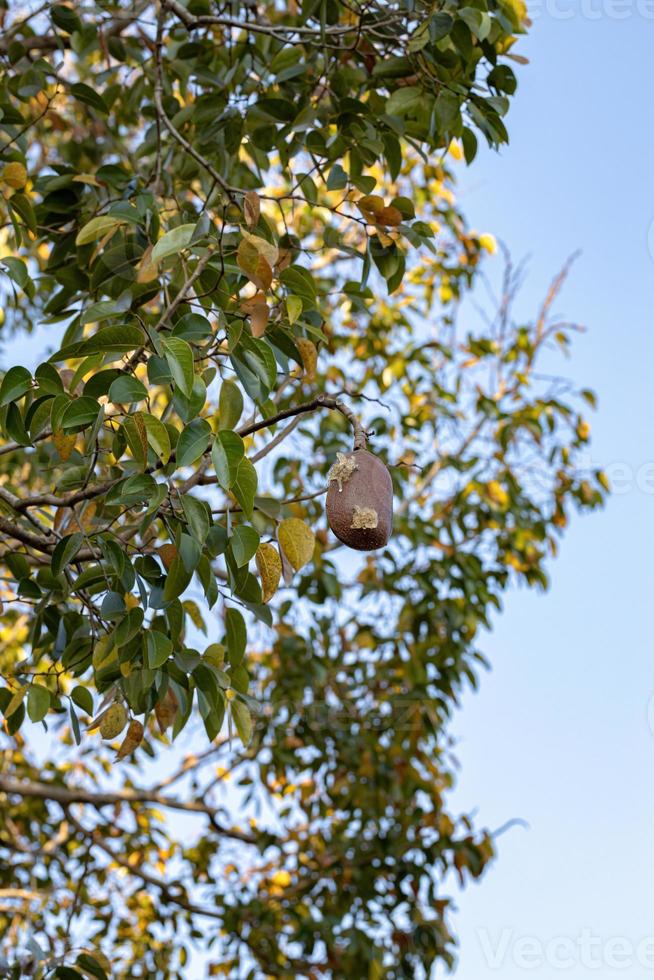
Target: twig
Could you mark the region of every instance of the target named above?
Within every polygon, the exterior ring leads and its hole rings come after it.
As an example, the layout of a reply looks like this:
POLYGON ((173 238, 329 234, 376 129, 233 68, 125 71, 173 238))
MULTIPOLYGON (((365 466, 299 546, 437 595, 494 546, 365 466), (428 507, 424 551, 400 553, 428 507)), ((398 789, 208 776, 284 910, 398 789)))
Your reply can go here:
POLYGON ((319 395, 310 402, 288 408, 267 419, 252 423, 238 430, 238 434, 244 437, 271 426, 284 419, 311 412, 321 408, 327 408, 338 411, 347 419, 353 428, 354 436, 354 451, 365 449, 367 444, 367 434, 360 421, 353 411, 338 398, 327 395, 319 395))

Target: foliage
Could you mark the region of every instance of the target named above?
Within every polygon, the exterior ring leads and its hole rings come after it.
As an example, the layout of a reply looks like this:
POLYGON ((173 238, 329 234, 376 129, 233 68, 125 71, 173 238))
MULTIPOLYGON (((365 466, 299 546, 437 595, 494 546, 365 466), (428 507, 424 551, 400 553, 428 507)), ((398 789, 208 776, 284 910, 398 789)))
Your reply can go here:
POLYGON ((588 432, 575 392, 537 373, 540 357, 566 345, 573 328, 551 316, 558 280, 534 322, 515 322, 510 307, 519 276, 509 266, 498 314, 480 328, 461 330, 458 310, 494 240, 469 230, 454 202, 451 170, 457 158, 474 159, 479 134, 494 146, 506 140, 504 118, 516 86, 513 47, 527 20, 519 0, 367 3, 312 0, 236 5, 166 2, 51 4, 3 14, 0 91, 2 254, 7 369, 0 385, 0 519, 3 610, 0 706, 4 716, 0 822, 0 943, 9 976, 183 977, 192 942, 209 951, 212 976, 418 977, 453 959, 448 876, 479 878, 493 855, 492 838, 446 808, 454 773, 445 725, 465 684, 475 684, 483 659, 477 640, 512 579, 544 587, 546 562, 572 507, 593 508, 602 500, 603 476, 579 471, 588 432), (352 431, 391 468, 397 509, 389 547, 360 560, 344 554, 324 525, 323 500, 329 467, 351 444, 352 431), (43 358, 33 373, 19 343, 43 358), (180 762, 176 739, 195 750, 180 762))

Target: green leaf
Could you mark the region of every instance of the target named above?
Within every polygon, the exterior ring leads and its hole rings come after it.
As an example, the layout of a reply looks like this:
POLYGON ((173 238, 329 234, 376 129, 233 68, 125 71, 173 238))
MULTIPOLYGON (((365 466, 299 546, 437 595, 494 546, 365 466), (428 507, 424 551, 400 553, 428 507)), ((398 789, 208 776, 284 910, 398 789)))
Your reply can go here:
POLYGON ((190 583, 193 575, 193 570, 187 570, 181 557, 178 556, 174 558, 167 576, 163 592, 163 599, 164 603, 170 602, 182 595, 190 583))
POLYGON ((230 489, 236 477, 239 464, 244 456, 244 446, 242 438, 235 432, 230 430, 222 430, 216 436, 212 449, 212 461, 219 485, 226 490, 230 489))
POLYGON ((226 610, 225 617, 226 634, 225 643, 227 648, 229 661, 232 666, 238 666, 243 660, 245 652, 247 639, 247 631, 245 621, 241 613, 235 609, 230 607, 226 610))
POLYGON ((208 738, 212 740, 216 737, 222 728, 225 712, 226 700, 223 692, 219 687, 216 673, 206 663, 200 663, 193 670, 193 678, 197 688, 199 709, 204 722, 208 738))
POLYGON ((153 249, 151 255, 151 259, 152 263, 156 263, 166 258, 183 250, 190 244, 193 234, 196 225, 191 223, 181 225, 164 234, 164 236, 158 240, 153 249))
POLYGON ((239 525, 235 530, 230 540, 230 544, 233 556, 237 566, 240 567, 247 565, 256 552, 259 545, 260 539, 259 535, 255 529, 248 525, 239 525))
POLYGON ((155 669, 161 667, 168 659, 172 655, 173 649, 173 644, 169 637, 157 630, 148 630, 145 635, 145 643, 148 667, 155 669))
POLYGON ((141 401, 147 397, 148 393, 146 388, 142 382, 136 378, 130 375, 122 375, 115 380, 109 388, 108 397, 111 402, 119 404, 129 404, 141 401))
POLYGON ((86 356, 95 353, 107 354, 112 353, 128 353, 142 346, 145 338, 140 328, 132 325, 106 327, 101 329, 81 345, 80 353, 86 356))
POLYGON ((82 546, 84 539, 84 535, 80 532, 75 532, 61 539, 58 543, 53 552, 51 560, 51 568, 52 574, 56 576, 71 562, 82 546))
POLYGON ((92 716, 94 704, 91 692, 86 688, 80 685, 75 686, 71 692, 71 698, 87 715, 92 716))
POLYGON ((467 7, 460 10, 458 14, 459 18, 465 22, 470 29, 472 33, 476 35, 479 40, 484 41, 488 36, 492 26, 491 16, 486 12, 475 9, 471 7, 467 7))
POLYGON ((64 431, 80 431, 95 422, 101 410, 101 406, 93 399, 86 396, 82 396, 75 399, 68 405, 63 414, 61 421, 61 426, 64 431))
POLYGON ((231 717, 237 732, 244 746, 248 746, 251 740, 253 727, 251 714, 249 708, 241 699, 237 697, 230 702, 230 707, 231 717))
POLYGON ((218 420, 219 429, 234 429, 240 419, 243 409, 244 402, 242 393, 238 384, 231 380, 225 380, 220 388, 218 420))
POLYGON ((146 428, 148 442, 156 454, 164 464, 168 461, 171 451, 171 446, 169 433, 164 423, 151 414, 142 413, 142 417, 146 428))
POLYGON ((21 706, 25 697, 28 692, 28 686, 23 686, 12 694, 8 702, 3 710, 4 717, 7 719, 11 717, 21 706))
POLYGON ((209 533, 211 516, 209 508, 206 502, 199 500, 188 494, 184 494, 181 500, 182 506, 189 528, 197 542, 204 546, 209 533))
POLYGON ((182 317, 176 322, 171 335, 187 340, 190 343, 201 343, 208 338, 212 336, 212 330, 210 322, 203 316, 194 313, 190 313, 182 317))
POLYGON ((1 260, 2 264, 7 268, 9 274, 14 281, 26 294, 30 299, 34 298, 35 292, 35 287, 33 282, 29 275, 26 263, 22 260, 13 256, 6 256, 1 260))
POLYGON ((3 406, 20 398, 32 387, 32 377, 29 371, 25 368, 21 366, 14 366, 9 369, 4 376, 0 385, 0 406, 3 406))
POLYGON ((419 107, 424 100, 425 94, 422 88, 415 86, 406 86, 395 90, 386 102, 386 111, 389 115, 398 116, 404 115, 419 107))
POLYGON ((75 243, 78 246, 82 246, 98 240, 126 223, 124 219, 113 215, 101 215, 92 219, 83 226, 76 236, 75 243))
POLYGON ((303 309, 302 299, 300 297, 293 295, 289 295, 286 299, 286 305, 290 324, 293 325, 301 314, 303 309))
POLYGON ((51 700, 51 696, 49 690, 40 684, 36 683, 30 686, 27 697, 27 712, 28 716, 32 722, 40 722, 47 714, 50 708, 51 700))
POLYGON ((5 420, 5 426, 6 432, 13 440, 21 445, 26 446, 30 444, 30 438, 25 428, 23 418, 16 404, 12 402, 8 405, 5 420))
POLYGON ((76 965, 89 974, 97 980, 108 980, 106 972, 94 957, 87 952, 83 952, 76 958, 76 965))
POLYGON ((139 503, 149 503, 160 490, 156 482, 149 474, 137 474, 112 487, 105 499, 108 506, 120 505, 125 506, 132 506, 139 503))
POLYGON ((36 236, 38 229, 36 215, 34 208, 29 198, 23 193, 14 193, 8 201, 11 210, 17 214, 32 233, 36 236))
POLYGON ((113 643, 115 647, 123 647, 138 634, 142 627, 144 619, 144 612, 139 606, 129 610, 125 616, 114 629, 112 636, 113 643))
MULTIPOLYGON (((77 746, 81 745, 81 734, 78 717, 71 702, 69 705, 69 716, 74 739, 77 746)), ((68 968, 58 968, 59 970, 63 969, 65 970, 68 968)), ((70 971, 74 973, 75 971, 70 971)))
POLYGON ((70 91, 76 100, 106 115, 109 111, 108 106, 98 91, 83 83, 75 83, 70 86, 70 91))
POLYGON ((147 461, 148 447, 147 431, 141 413, 134 413, 133 415, 125 417, 121 426, 121 432, 124 436, 130 451, 134 459, 139 465, 141 469, 145 470, 147 461))
POLYGON ((258 479, 256 470, 250 460, 244 457, 238 465, 231 489, 246 516, 250 519, 252 518, 253 506, 258 484, 258 479))
POLYGON ((55 395, 60 395, 64 390, 63 383, 57 370, 49 362, 43 362, 36 368, 35 377, 40 389, 45 392, 55 395))
POLYGON ((212 432, 210 425, 206 420, 199 418, 189 423, 180 434, 176 449, 176 461, 178 468, 190 465, 202 456, 208 447, 212 432))
POLYGON ((50 12, 50 16, 54 25, 60 29, 70 34, 76 31, 82 31, 82 23, 79 17, 74 10, 67 6, 57 4, 51 7, 50 12))
POLYGON ((132 325, 114 326, 102 328, 92 337, 83 343, 81 352, 85 355, 96 353, 128 353, 142 346, 145 338, 140 328, 132 325))
POLYGON ((163 341, 165 356, 175 384, 186 397, 190 398, 193 390, 194 372, 194 357, 192 349, 188 343, 181 338, 171 337, 163 341))
POLYGON ((145 339, 142 331, 138 327, 130 325, 112 326, 103 328, 91 337, 79 343, 64 347, 49 358, 50 362, 58 362, 71 357, 85 356, 96 353, 106 354, 117 353, 128 353, 142 346, 145 339))

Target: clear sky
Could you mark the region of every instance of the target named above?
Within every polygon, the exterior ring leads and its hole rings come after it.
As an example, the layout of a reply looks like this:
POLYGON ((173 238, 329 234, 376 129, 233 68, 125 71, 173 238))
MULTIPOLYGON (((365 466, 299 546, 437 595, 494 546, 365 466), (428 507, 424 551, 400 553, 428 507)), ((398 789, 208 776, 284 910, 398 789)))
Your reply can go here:
POLYGON ((499 859, 481 884, 459 895, 460 962, 455 980, 538 977, 644 977, 654 970, 654 705, 652 618, 654 587, 654 432, 652 403, 654 354, 654 134, 652 128, 654 5, 643 0, 547 0, 529 7, 538 12, 530 38, 518 47, 532 62, 519 70, 520 87, 508 120, 512 144, 498 155, 484 153, 470 171, 461 170, 459 195, 467 215, 480 230, 494 232, 506 241, 516 258, 531 254, 529 281, 522 293, 521 312, 533 313, 551 276, 574 249, 584 250, 556 311, 589 326, 577 343, 566 371, 578 382, 598 389, 601 407, 593 419, 593 461, 607 469, 619 489, 603 512, 574 521, 552 570, 553 588, 546 595, 514 591, 485 646, 494 666, 477 695, 468 695, 454 725, 462 771, 455 802, 463 809, 478 808, 477 821, 493 829, 512 817, 526 820, 531 828, 510 830, 499 841, 499 859))

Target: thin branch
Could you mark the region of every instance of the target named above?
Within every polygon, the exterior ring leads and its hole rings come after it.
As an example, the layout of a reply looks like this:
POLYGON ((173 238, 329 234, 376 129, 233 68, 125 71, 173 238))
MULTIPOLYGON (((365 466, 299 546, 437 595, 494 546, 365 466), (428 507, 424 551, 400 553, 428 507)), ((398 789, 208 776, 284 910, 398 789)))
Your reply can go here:
MULTIPOLYGON (((171 135, 188 154, 207 171, 218 185, 222 188, 233 202, 237 193, 243 193, 232 187, 216 170, 211 163, 196 150, 192 145, 176 128, 165 111, 163 104, 163 79, 162 44, 158 42, 155 53, 155 69, 156 73, 154 91, 154 99, 157 116, 171 135)), ((158 32, 162 27, 162 22, 165 15, 163 4, 159 16, 158 32)))
POLYGON ((201 801, 193 800, 186 802, 154 791, 127 789, 111 792, 92 792, 81 789, 70 789, 53 783, 29 782, 18 780, 8 776, 0 775, 0 791, 22 797, 50 800, 66 806, 76 803, 87 804, 97 809, 122 803, 130 805, 139 804, 150 804, 184 812, 202 814, 208 816, 216 830, 223 835, 248 844, 256 844, 256 838, 235 828, 229 828, 218 825, 216 819, 220 812, 218 808, 201 801))
POLYGON ((259 421, 245 426, 238 430, 238 434, 242 437, 252 434, 257 431, 268 428, 282 420, 311 412, 321 408, 327 408, 338 411, 345 417, 353 428, 354 436, 354 450, 365 449, 367 444, 367 434, 360 421, 353 411, 338 398, 327 395, 319 395, 310 402, 288 408, 267 419, 263 419, 259 421))
MULTIPOLYGON (((131 875, 138 878, 147 885, 155 888, 160 891, 165 901, 176 905, 192 914, 222 919, 222 915, 218 910, 206 909, 189 902, 182 894, 174 894, 171 890, 172 886, 143 870, 140 866, 131 864, 125 859, 120 856, 105 842, 103 832, 97 827, 92 830, 88 830, 67 810, 68 819, 75 829, 89 840, 92 845, 97 847, 101 850, 118 866, 126 870, 131 875)), ((178 883, 177 888, 182 888, 178 883)))

